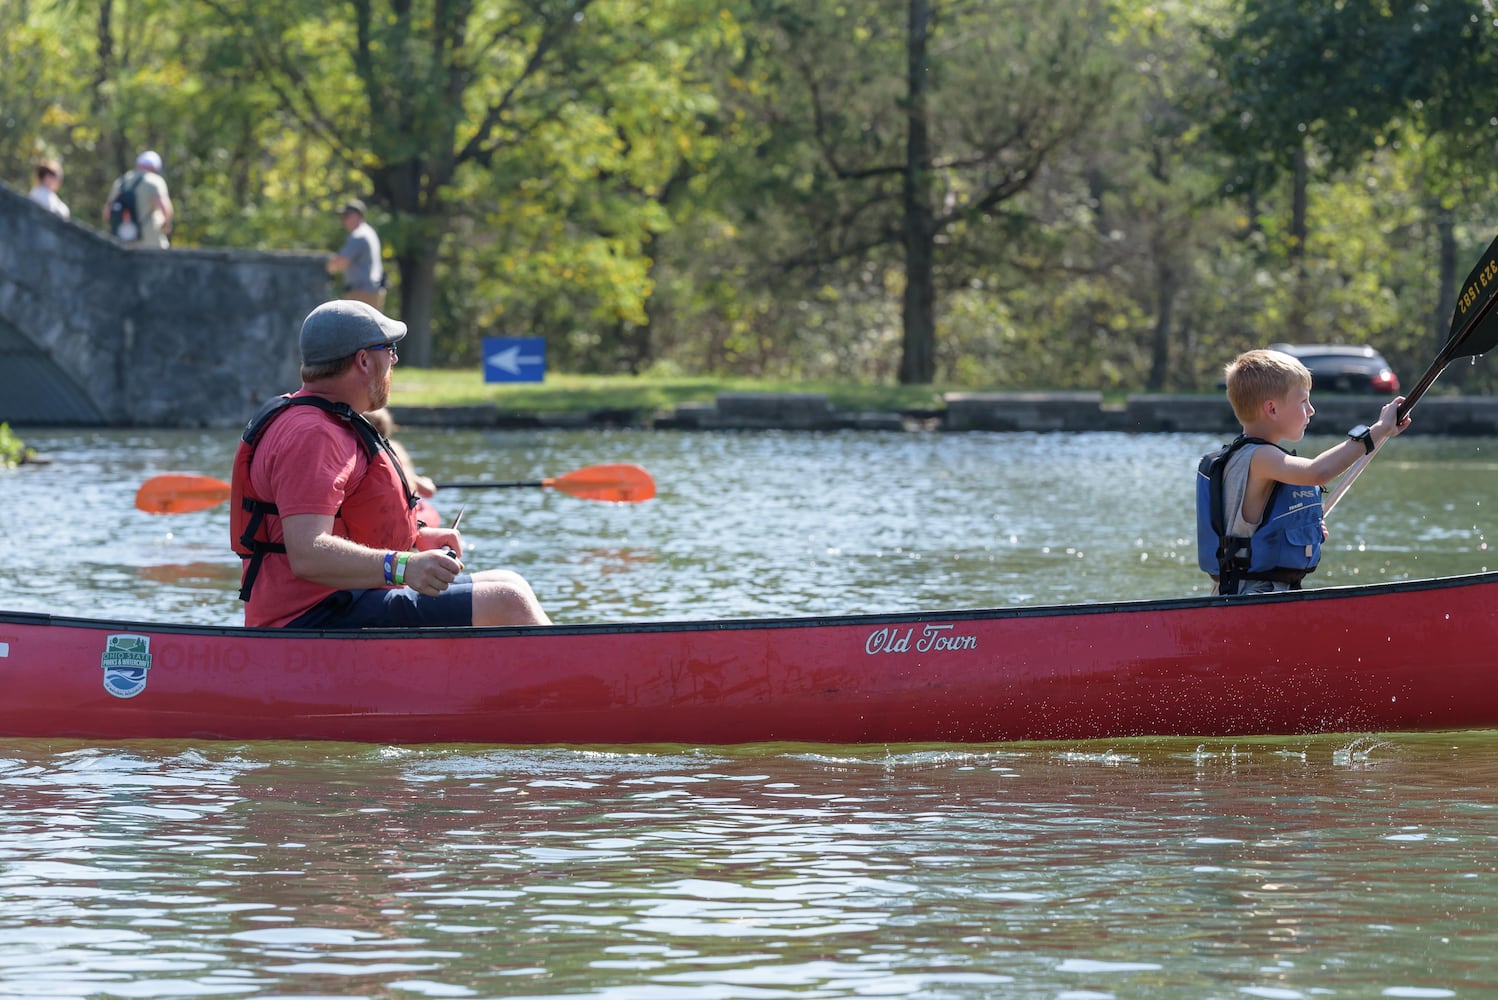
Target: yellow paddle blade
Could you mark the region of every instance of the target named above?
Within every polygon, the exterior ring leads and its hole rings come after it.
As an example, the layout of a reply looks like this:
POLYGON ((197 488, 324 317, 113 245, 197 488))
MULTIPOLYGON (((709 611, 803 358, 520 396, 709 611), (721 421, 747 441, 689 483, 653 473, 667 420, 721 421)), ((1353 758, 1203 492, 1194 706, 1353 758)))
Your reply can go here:
POLYGON ((229 483, 208 476, 185 474, 166 474, 153 477, 142 484, 135 497, 135 507, 150 514, 177 514, 207 509, 229 500, 231 487, 229 483))

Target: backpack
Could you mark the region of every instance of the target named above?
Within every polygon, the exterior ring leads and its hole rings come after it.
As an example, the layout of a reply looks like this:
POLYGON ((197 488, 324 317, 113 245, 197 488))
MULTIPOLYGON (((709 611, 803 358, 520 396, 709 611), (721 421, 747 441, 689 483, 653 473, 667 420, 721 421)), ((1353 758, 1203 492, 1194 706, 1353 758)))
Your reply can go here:
POLYGON ((143 173, 132 171, 124 180, 117 195, 110 204, 109 217, 110 233, 126 241, 137 239, 140 233, 135 192, 144 177, 143 173))

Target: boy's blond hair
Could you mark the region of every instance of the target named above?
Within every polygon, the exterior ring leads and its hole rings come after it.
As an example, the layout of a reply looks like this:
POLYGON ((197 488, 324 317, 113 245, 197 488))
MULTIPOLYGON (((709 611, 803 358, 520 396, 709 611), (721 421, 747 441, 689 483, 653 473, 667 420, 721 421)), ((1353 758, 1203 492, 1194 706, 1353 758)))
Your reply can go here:
POLYGON ((1239 422, 1246 424, 1258 418, 1263 404, 1266 400, 1279 400, 1293 390, 1311 387, 1312 379, 1310 372, 1298 359, 1279 351, 1257 349, 1242 353, 1224 368, 1228 399, 1239 422))

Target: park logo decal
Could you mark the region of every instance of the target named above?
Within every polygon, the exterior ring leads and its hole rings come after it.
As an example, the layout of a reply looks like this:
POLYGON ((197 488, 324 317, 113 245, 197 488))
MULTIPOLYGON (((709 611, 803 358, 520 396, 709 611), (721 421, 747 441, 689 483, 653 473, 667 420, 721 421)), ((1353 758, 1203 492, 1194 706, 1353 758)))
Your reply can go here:
POLYGON ((150 639, 146 636, 124 634, 108 636, 106 647, 101 658, 103 673, 103 685, 106 691, 118 698, 131 698, 141 693, 146 687, 148 671, 151 665, 149 647, 150 639))

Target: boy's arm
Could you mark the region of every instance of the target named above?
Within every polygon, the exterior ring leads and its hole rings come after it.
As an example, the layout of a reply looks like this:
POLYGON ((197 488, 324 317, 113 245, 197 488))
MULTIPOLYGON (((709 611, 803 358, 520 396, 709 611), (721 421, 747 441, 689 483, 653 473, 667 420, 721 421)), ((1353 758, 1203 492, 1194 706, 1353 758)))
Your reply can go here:
MULTIPOLYGON (((1350 468, 1369 451, 1361 438, 1348 437, 1313 458, 1305 458, 1286 454, 1277 448, 1260 448, 1255 450, 1250 469, 1250 489, 1256 482, 1276 481, 1297 485, 1324 486, 1350 468)), ((1402 432, 1410 423, 1409 417, 1399 422, 1396 410, 1405 397, 1399 397, 1384 405, 1376 423, 1369 428, 1375 448, 1402 432)))

